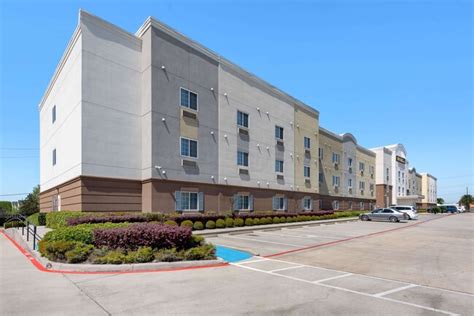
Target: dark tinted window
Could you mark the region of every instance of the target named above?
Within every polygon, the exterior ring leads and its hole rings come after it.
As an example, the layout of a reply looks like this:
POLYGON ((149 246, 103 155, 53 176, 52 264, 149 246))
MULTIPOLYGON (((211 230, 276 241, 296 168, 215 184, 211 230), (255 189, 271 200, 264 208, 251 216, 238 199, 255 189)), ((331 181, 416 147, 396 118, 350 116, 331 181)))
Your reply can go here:
POLYGON ((383 212, 384 213, 393 213, 393 211, 388 209, 384 209, 383 212))

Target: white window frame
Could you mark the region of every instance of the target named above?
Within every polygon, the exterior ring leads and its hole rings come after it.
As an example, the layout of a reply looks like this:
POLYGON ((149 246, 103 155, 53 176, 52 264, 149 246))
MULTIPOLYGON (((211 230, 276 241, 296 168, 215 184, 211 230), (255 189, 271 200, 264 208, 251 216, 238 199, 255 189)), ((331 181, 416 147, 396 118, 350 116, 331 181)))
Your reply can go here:
POLYGON ((248 195, 242 194, 238 194, 237 197, 238 200, 237 205, 240 206, 244 206, 243 200, 244 201, 246 197, 247 199, 247 207, 245 208, 240 207, 236 208, 239 210, 243 210, 247 211, 250 210, 250 196, 248 195))
POLYGON ((274 196, 276 197, 274 198, 279 200, 278 205, 278 207, 274 210, 279 211, 284 211, 286 210, 285 205, 285 196, 274 196), (280 203, 281 202, 283 203, 280 203))
POLYGON ((333 152, 332 155, 332 162, 335 163, 339 164, 340 162, 340 155, 337 153, 333 152))
POLYGON ((57 152, 55 147, 52 152, 52 164, 54 167, 57 163, 57 152))
POLYGON ((183 207, 181 211, 199 211, 199 192, 184 191, 180 191, 181 193, 181 206, 183 206, 183 198, 184 194, 186 194, 188 195, 189 205, 187 206, 190 206, 191 200, 190 195, 192 194, 196 194, 196 207, 195 209, 183 207))
POLYGON ((312 205, 312 201, 311 197, 306 196, 306 197, 303 198, 303 209, 306 211, 311 211, 313 209, 312 205), (309 206, 306 205, 306 202, 309 201, 309 206))
POLYGON ((363 162, 359 162, 359 171, 365 171, 365 163, 363 162))
MULTIPOLYGON (((276 173, 280 173, 280 174, 284 172, 284 162, 283 160, 275 159, 275 171, 276 173), (277 170, 277 166, 280 166, 280 161, 281 163, 281 170, 277 170)), ((279 167, 278 169, 280 169, 279 167)))
POLYGON ((249 164, 249 153, 244 151, 238 150, 237 151, 237 165, 240 167, 244 167, 248 168, 249 164), (240 164, 239 163, 239 155, 240 153, 247 154, 247 165, 243 164, 244 165, 240 164))
POLYGON ((333 200, 332 204, 333 210, 339 210, 340 204, 339 206, 339 201, 337 200, 333 200))
POLYGON ((280 141, 283 141, 284 139, 284 128, 278 125, 275 125, 275 138, 280 141), (281 131, 282 136, 280 139, 280 135, 277 136, 276 134, 277 128, 280 132, 281 131))
POLYGON ((248 129, 249 127, 249 115, 250 117, 249 113, 245 112, 246 111, 237 110, 237 116, 236 123, 239 128, 241 128, 248 129), (247 119, 247 126, 239 124, 238 122, 239 120, 239 113, 243 113, 241 114, 246 115, 247 119))
POLYGON ((332 178, 333 184, 332 182, 333 186, 335 186, 339 187, 340 183, 340 177, 338 176, 333 175, 332 178))
MULTIPOLYGON (((199 157, 199 142, 198 140, 185 137, 180 136, 179 146, 179 150, 180 156, 185 158, 192 159, 198 159, 199 157), (196 157, 195 157, 188 155, 183 155, 181 151, 181 146, 182 140, 195 141, 196 143, 196 157)), ((189 144, 189 154, 191 151, 190 149, 191 147, 189 144)))
POLYGON ((304 177, 306 178, 310 178, 311 173, 311 169, 310 166, 306 166, 306 165, 302 168, 304 168, 304 177), (308 175, 306 174, 306 170, 308 170, 308 175))
POLYGON ((198 112, 199 108, 199 97, 198 93, 189 89, 182 87, 180 87, 179 92, 179 106, 187 109, 191 111, 198 112), (182 105, 182 96, 181 91, 183 90, 187 92, 188 92, 189 97, 188 98, 188 106, 182 105), (190 94, 192 93, 196 95, 196 109, 193 109, 189 106, 191 106, 191 101, 190 94))
POLYGON ((311 149, 311 139, 308 137, 304 136, 304 149, 307 150, 311 149), (307 143, 308 141, 308 145, 307 147, 307 143))
POLYGON ((359 208, 360 210, 364 210, 365 207, 365 203, 364 202, 360 202, 359 204, 359 208))
POLYGON ((52 110, 52 123, 53 125, 56 121, 57 117, 56 105, 53 105, 52 110))

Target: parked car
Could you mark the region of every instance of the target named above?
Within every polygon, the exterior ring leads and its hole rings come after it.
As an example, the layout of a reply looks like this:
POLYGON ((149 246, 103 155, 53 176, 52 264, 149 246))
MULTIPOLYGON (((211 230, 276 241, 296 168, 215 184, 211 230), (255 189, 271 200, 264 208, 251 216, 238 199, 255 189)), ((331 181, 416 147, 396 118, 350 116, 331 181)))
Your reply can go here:
POLYGON ((382 221, 399 222, 400 220, 404 220, 408 218, 408 215, 399 211, 389 208, 379 208, 371 212, 362 214, 360 215, 360 219, 363 221, 368 221, 372 220, 377 221, 382 221))
POLYGON ((446 205, 445 207, 444 205, 445 211, 445 212, 450 213, 455 213, 459 212, 458 208, 454 205, 446 205))
POLYGON ((415 207, 414 206, 402 205, 398 205, 394 206, 391 206, 390 208, 401 212, 407 214, 409 220, 411 220, 418 219, 418 215, 415 207))

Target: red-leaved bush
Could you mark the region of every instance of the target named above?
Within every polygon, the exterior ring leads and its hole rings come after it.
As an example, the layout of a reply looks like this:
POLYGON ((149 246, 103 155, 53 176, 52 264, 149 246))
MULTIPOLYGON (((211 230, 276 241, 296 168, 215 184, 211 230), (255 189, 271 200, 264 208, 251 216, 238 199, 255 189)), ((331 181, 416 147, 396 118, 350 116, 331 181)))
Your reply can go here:
POLYGON ((129 249, 136 249, 139 247, 151 247, 157 249, 169 248, 184 249, 190 244, 192 235, 191 228, 187 227, 171 226, 153 223, 138 223, 127 227, 122 228, 104 229, 98 229, 94 230, 94 243, 96 247, 103 247, 129 249))

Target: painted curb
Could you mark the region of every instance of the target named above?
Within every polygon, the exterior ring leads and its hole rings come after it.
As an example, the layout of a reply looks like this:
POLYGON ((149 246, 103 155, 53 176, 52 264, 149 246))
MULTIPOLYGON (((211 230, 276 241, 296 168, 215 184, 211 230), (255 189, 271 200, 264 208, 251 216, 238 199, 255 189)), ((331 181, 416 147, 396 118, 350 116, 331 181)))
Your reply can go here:
POLYGON ((161 272, 166 272, 219 267, 228 266, 229 264, 221 259, 213 260, 191 261, 186 261, 166 263, 161 262, 157 263, 124 264, 122 265, 105 265, 83 264, 72 264, 52 262, 40 257, 39 253, 30 249, 19 235, 15 228, 8 232, 2 229, 0 233, 6 238, 39 270, 43 272, 67 274, 121 274, 138 273, 161 272), (10 235, 13 231, 14 235, 10 235), (19 238, 22 240, 17 240, 19 238))

